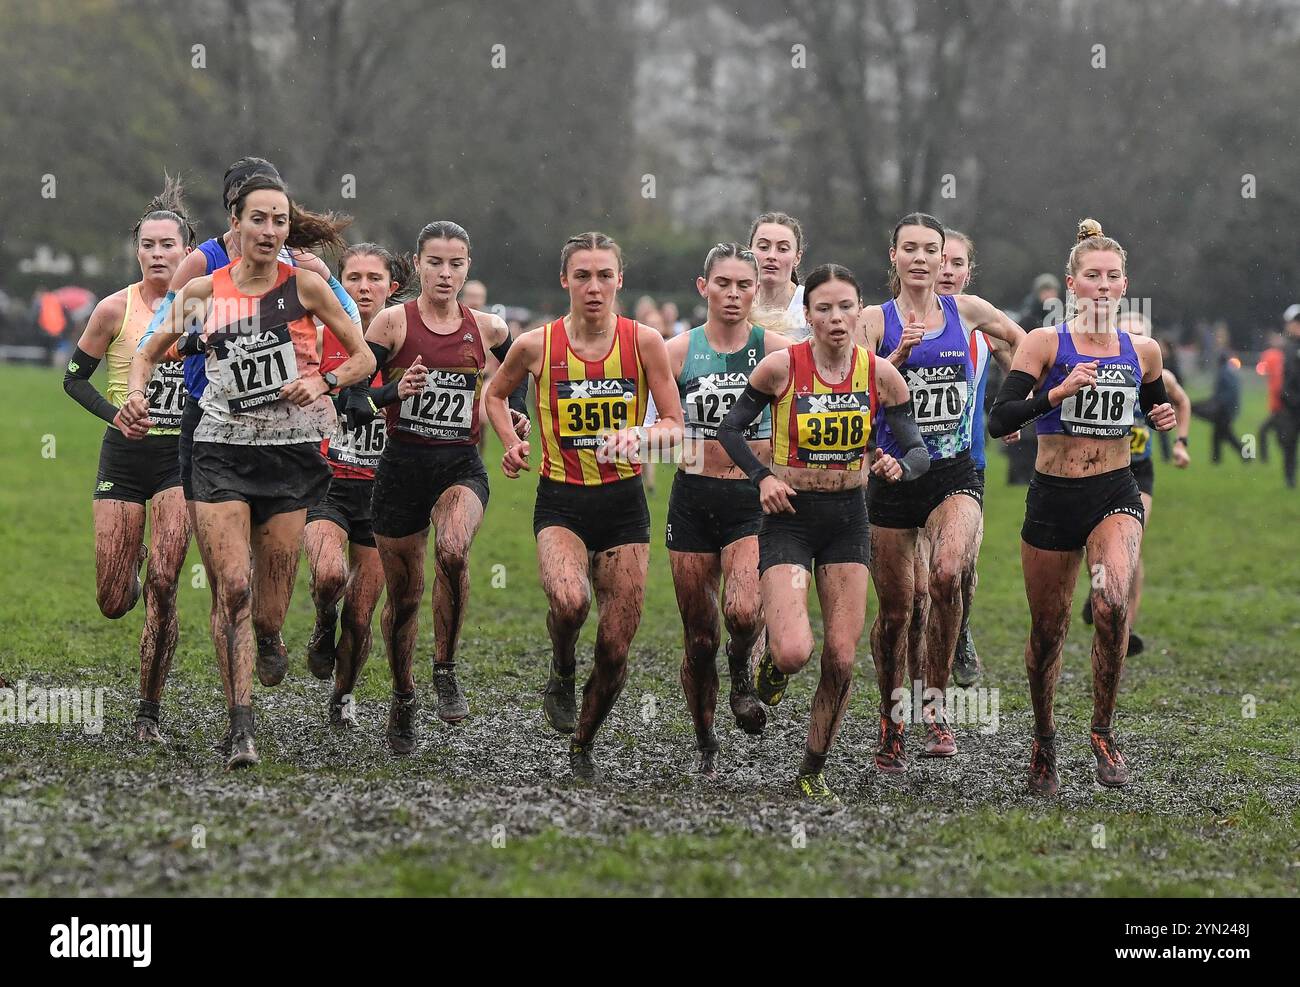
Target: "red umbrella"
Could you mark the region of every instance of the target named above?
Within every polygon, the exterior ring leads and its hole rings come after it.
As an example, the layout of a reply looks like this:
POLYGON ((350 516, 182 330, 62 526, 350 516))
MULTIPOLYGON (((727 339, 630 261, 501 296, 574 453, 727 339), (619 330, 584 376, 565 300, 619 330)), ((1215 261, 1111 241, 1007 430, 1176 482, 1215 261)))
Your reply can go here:
POLYGON ((51 292, 63 307, 70 313, 75 314, 84 309, 93 307, 97 300, 96 296, 89 290, 81 286, 69 285, 56 289, 51 292))

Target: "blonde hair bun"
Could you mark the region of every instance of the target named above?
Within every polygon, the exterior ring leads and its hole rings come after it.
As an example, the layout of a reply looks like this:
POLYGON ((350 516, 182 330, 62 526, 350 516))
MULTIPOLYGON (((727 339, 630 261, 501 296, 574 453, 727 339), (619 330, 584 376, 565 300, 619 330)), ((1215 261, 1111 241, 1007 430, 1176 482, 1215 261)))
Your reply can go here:
POLYGON ((1096 219, 1086 218, 1079 223, 1076 238, 1076 242, 1082 242, 1087 239, 1095 237, 1104 237, 1102 226, 1096 219))

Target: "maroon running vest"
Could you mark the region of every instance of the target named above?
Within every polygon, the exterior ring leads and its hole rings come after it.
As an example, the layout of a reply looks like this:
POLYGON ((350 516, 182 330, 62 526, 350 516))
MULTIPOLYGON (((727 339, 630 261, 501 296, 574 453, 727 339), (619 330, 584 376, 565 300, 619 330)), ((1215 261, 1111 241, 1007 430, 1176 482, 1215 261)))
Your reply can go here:
POLYGON ((395 441, 429 445, 477 445, 480 433, 479 404, 485 358, 483 343, 474 315, 468 307, 460 305, 462 320, 456 331, 446 334, 433 333, 424 322, 418 308, 418 300, 411 300, 403 306, 406 319, 405 342, 392 357, 385 372, 385 379, 396 380, 419 358, 429 372, 425 390, 385 408, 389 437, 395 441))

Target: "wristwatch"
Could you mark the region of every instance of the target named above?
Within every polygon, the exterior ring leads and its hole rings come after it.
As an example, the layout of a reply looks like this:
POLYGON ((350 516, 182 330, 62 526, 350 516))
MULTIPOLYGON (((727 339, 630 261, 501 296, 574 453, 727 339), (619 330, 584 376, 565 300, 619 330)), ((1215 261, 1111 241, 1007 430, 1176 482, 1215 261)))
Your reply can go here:
POLYGON ((1185 446, 1189 446, 1189 442, 1187 437, 1180 436, 1175 439, 1175 443, 1180 443, 1185 446))
POLYGON ((339 382, 337 376, 332 372, 326 372, 321 375, 327 386, 327 394, 333 394, 337 393, 339 382))

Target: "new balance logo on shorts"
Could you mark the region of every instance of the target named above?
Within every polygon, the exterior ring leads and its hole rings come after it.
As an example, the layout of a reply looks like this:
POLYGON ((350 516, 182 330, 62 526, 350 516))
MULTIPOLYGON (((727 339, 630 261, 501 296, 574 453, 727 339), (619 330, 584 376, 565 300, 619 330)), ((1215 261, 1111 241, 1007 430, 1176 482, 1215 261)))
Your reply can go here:
POLYGON ((111 490, 114 484, 110 481, 100 481, 96 487, 96 492, 107 492, 111 490))

